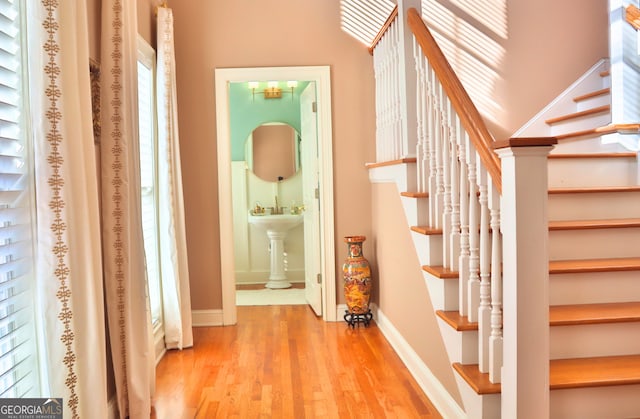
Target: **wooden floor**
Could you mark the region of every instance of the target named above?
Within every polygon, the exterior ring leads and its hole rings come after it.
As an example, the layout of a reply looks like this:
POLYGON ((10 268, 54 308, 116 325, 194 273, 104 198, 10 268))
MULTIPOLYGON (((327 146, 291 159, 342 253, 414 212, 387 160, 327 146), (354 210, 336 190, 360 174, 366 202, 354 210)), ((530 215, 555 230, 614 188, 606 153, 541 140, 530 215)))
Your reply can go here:
POLYGON ((157 369, 157 383, 151 418, 159 419, 190 418, 441 418, 439 414, 409 373, 375 324, 350 330, 344 322, 328 323, 316 317, 308 306, 264 306, 238 307, 238 322, 237 326, 194 328, 194 348, 181 351, 169 351, 160 362, 157 369))

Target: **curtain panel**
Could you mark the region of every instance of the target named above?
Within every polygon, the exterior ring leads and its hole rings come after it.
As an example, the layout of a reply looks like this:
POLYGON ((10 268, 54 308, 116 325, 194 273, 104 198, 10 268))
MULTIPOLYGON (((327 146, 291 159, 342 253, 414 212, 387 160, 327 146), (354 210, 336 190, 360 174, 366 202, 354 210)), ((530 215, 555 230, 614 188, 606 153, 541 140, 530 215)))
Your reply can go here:
POLYGON ((178 126, 174 43, 173 36, 173 15, 171 9, 159 6, 157 28, 157 89, 158 135, 159 221, 162 240, 160 242, 164 325, 165 329, 165 345, 168 349, 191 347, 193 343, 189 280, 182 184, 178 126))
POLYGON ((34 147, 35 188, 37 197, 36 292, 36 320, 40 343, 40 362, 42 395, 46 397, 63 397, 65 418, 95 417, 96 412, 107 412, 106 352, 99 219, 99 206, 92 124, 87 17, 86 3, 73 0, 46 1, 25 1, 27 15, 30 123, 34 147))
POLYGON ((101 168, 103 255, 107 316, 120 418, 148 418, 150 414, 151 400, 155 379, 155 360, 153 348, 151 318, 148 300, 141 214, 137 95, 137 29, 136 2, 127 0, 102 0, 101 68, 101 168))

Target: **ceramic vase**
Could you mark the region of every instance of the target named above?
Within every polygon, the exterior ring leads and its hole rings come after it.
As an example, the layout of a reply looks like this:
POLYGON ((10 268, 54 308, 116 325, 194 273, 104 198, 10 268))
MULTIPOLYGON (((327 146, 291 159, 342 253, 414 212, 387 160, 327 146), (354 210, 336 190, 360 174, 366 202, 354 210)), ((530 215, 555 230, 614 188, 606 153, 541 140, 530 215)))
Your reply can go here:
POLYGON ((364 257, 362 251, 362 245, 366 238, 365 236, 348 236, 343 239, 347 242, 348 256, 343 264, 344 288, 348 314, 357 315, 365 314, 369 312, 369 305, 371 290, 371 274, 369 262, 364 257))

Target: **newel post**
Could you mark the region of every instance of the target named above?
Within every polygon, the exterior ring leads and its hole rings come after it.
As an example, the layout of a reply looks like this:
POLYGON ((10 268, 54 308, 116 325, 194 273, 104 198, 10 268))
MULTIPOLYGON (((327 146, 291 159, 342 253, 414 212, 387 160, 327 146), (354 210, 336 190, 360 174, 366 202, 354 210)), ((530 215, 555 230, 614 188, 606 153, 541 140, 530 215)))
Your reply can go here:
POLYGON ((494 147, 501 160, 502 171, 501 226, 503 238, 503 340, 502 394, 502 418, 535 419, 549 418, 549 343, 548 226, 547 203, 548 190, 547 171, 547 156, 556 142, 555 138, 519 138, 496 143, 494 147))

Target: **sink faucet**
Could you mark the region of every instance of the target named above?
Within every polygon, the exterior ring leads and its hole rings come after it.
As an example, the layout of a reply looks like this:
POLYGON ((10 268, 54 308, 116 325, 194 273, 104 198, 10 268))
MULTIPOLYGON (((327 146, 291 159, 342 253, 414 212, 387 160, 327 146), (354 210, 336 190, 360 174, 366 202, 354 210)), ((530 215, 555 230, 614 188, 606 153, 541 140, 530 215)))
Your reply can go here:
POLYGON ((278 214, 276 215, 282 214, 282 209, 279 207, 278 202, 278 198, 276 194, 275 199, 275 203, 274 214, 278 214))

